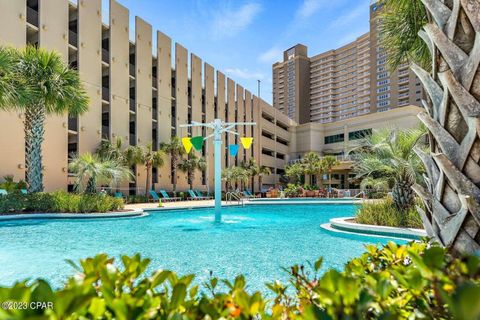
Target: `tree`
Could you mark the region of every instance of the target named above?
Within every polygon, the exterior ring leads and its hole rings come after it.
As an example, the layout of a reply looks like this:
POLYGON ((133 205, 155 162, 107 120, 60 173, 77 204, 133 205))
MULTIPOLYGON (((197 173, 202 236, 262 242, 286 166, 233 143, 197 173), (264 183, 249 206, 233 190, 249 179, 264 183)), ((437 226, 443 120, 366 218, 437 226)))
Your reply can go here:
MULTIPOLYGON (((446 1, 422 1, 429 19, 418 34, 426 43, 432 57, 430 70, 414 63, 410 66, 422 83, 429 99, 426 103, 426 110, 418 116, 428 129, 429 133, 430 152, 416 150, 426 168, 426 188, 416 183, 413 190, 424 200, 426 211, 418 208, 428 234, 444 245, 458 252, 474 252, 480 250, 480 221, 479 217, 480 207, 480 168, 479 164, 480 144, 479 138, 480 96, 480 79, 479 64, 480 54, 479 37, 480 23, 479 18, 480 4, 476 0, 446 1)), ((397 14, 412 13, 408 6, 398 8, 397 14)), ((398 50, 405 50, 410 48, 398 48, 398 50)))
POLYGON ((260 168, 260 167, 256 161, 255 158, 250 158, 247 162, 242 165, 248 172, 251 179, 251 188, 252 192, 255 192, 254 183, 255 185, 255 177, 259 174, 260 168))
POLYGON ((263 177, 271 174, 271 169, 268 167, 264 166, 260 166, 260 168, 258 174, 259 185, 260 191, 262 190, 263 186, 263 177))
POLYGON ((14 67, 14 59, 15 55, 11 48, 0 47, 0 109, 5 107, 13 101, 15 101, 16 87, 12 85, 12 78, 14 67))
POLYGON ((183 146, 179 137, 174 136, 169 143, 161 143, 161 150, 170 155, 171 164, 173 181, 173 191, 176 195, 177 177, 177 170, 179 166, 182 155, 185 154, 185 150, 183 146))
MULTIPOLYGON (((309 153, 305 154, 301 161, 304 169, 304 174, 308 176, 309 178, 309 183, 313 185, 311 177, 313 175, 317 177, 317 182, 319 181, 318 177, 322 175, 324 171, 322 159, 321 158, 317 153, 313 152, 307 152, 309 153)), ((320 177, 320 181, 321 183, 321 179, 320 177)))
POLYGON ((145 190, 145 194, 148 198, 151 188, 151 182, 152 168, 158 168, 164 165, 164 151, 154 151, 151 143, 144 146, 130 146, 124 151, 125 158, 129 165, 141 165, 145 166, 146 173, 145 190))
POLYGON ((234 184, 238 182, 243 183, 244 183, 248 182, 249 176, 249 174, 245 168, 238 166, 232 166, 234 167, 229 167, 222 170, 222 178, 226 183, 226 188, 228 192, 230 186, 233 191, 234 184))
POLYGON ((302 164, 297 162, 287 166, 285 169, 285 174, 289 179, 291 183, 295 183, 296 184, 300 183, 302 175, 304 174, 304 169, 302 165, 302 164))
POLYGON ((105 160, 110 159, 114 159, 124 164, 125 165, 129 165, 126 152, 125 154, 125 149, 123 145, 123 140, 118 136, 113 143, 109 140, 102 140, 99 145, 95 152, 101 159, 105 160))
POLYGON ((412 187, 416 182, 421 181, 421 174, 425 171, 419 157, 414 153, 414 148, 425 133, 423 129, 397 130, 382 129, 384 130, 374 131, 371 136, 365 138, 362 142, 362 146, 356 150, 356 161, 354 165, 354 172, 359 179, 369 178, 369 183, 377 185, 386 184, 392 189, 392 196, 396 207, 400 210, 405 211, 411 208, 414 204, 414 196, 412 187))
POLYGON ((76 182, 75 184, 77 191, 92 194, 97 192, 97 185, 100 184, 116 185, 118 182, 130 180, 133 176, 132 172, 126 167, 117 161, 109 159, 105 160, 100 159, 98 155, 92 154, 87 152, 79 156, 75 155, 71 160, 69 167, 70 171, 75 174, 76 182))
POLYGON ((25 152, 26 180, 29 192, 43 192, 42 153, 42 145, 44 140, 45 120, 48 115, 69 113, 75 115, 84 113, 88 108, 88 97, 84 89, 77 72, 68 68, 67 64, 62 59, 59 54, 54 51, 48 51, 32 46, 27 46, 23 51, 14 51, 14 65, 11 80, 17 91, 15 99, 10 99, 10 103, 3 106, 3 109, 12 110, 19 110, 24 112, 25 152))
POLYGON ((331 172, 333 167, 338 165, 340 163, 335 156, 329 155, 327 155, 321 159, 322 164, 320 166, 322 169, 322 176, 324 171, 328 172, 329 183, 329 187, 331 190, 331 172))
POLYGON ((421 0, 390 0, 385 2, 384 6, 380 15, 379 33, 381 46, 384 48, 387 55, 387 63, 391 71, 397 69, 401 64, 413 62, 425 68, 430 69, 431 65, 431 56, 427 45, 418 35, 419 32, 428 21, 426 10, 421 0))
POLYGON ((206 170, 207 165, 205 159, 202 157, 198 158, 194 153, 190 153, 187 158, 183 159, 181 163, 179 165, 179 170, 187 174, 187 180, 191 190, 193 190, 193 183, 195 179, 195 171, 197 170, 202 171, 206 170))

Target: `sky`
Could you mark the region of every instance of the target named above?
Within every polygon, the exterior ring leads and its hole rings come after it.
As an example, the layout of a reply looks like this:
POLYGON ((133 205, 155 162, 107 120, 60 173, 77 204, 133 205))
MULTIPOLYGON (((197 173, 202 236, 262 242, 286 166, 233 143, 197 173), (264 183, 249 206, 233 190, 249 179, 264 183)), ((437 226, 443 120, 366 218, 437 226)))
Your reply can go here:
MULTIPOLYGON (((130 10, 130 22, 133 31, 135 15, 139 16, 152 25, 154 30, 160 30, 195 54, 255 94, 257 93, 257 79, 261 80, 261 97, 268 102, 272 102, 272 64, 283 59, 283 51, 299 43, 306 45, 310 56, 338 47, 351 41, 369 31, 369 0, 195 0, 117 0, 130 10)), ((108 1, 103 0, 104 8, 106 12, 108 1)))

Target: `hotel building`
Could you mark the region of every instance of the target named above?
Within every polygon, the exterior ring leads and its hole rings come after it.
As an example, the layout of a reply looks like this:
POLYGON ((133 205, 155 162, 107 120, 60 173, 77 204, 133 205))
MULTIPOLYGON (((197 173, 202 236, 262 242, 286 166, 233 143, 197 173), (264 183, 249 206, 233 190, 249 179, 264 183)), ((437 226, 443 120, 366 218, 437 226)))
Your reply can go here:
MULTIPOLYGON (((273 174, 263 179, 264 186, 273 186, 278 183, 290 158, 295 159, 310 149, 325 154, 343 154, 341 150, 331 150, 318 141, 340 133, 349 134, 346 122, 333 127, 320 124, 297 125, 290 111, 279 107, 277 98, 273 107, 212 66, 160 31, 153 30, 149 23, 136 16, 134 26, 129 25, 129 10, 115 0, 110 0, 108 16, 102 19, 102 0, 0 0, 0 45, 21 48, 28 44, 57 51, 70 66, 78 70, 90 99, 89 111, 77 117, 66 115, 48 117, 46 122, 45 141, 43 146, 44 183, 46 191, 72 189, 74 180, 68 171, 68 158, 73 153, 94 152, 103 139, 114 140, 121 138, 125 145, 151 145, 158 150, 162 142, 169 142, 172 136, 186 137, 209 134, 201 129, 184 129, 179 126, 193 121, 209 122, 216 118, 231 122, 256 122, 257 126, 236 128, 240 135, 254 137, 253 146, 247 150, 241 149, 236 157, 229 156, 227 151, 222 161, 223 167, 237 165, 253 157, 261 165, 268 166, 273 174)), ((13 175, 16 180, 25 178, 25 146, 23 128, 23 114, 18 111, 0 111, 0 176, 13 175)), ((186 174, 179 171, 174 176, 168 156, 163 167, 153 170, 152 182, 155 189, 172 190, 172 184, 176 182, 178 190, 188 190, 186 174)), ((204 172, 195 174, 194 187, 203 190, 213 189, 213 144, 209 140, 199 154, 206 158, 208 167, 204 172)), ((302 88, 311 81, 305 70, 310 70, 312 64, 303 46, 296 46, 293 59, 305 72, 294 81, 302 79, 302 88)), ((139 165, 134 168, 136 179, 120 187, 130 193, 143 192, 146 174, 145 168, 139 165)), ((374 122, 379 126, 385 123, 381 118, 368 119, 359 125, 351 126, 352 130, 371 130, 374 122)), ((303 97, 295 95, 294 112, 302 109, 306 100, 311 101, 311 96, 303 97)), ((224 147, 240 141, 236 135, 225 136, 224 147)), ((410 115, 398 115, 395 120, 408 119, 411 125, 410 115)), ((307 115, 299 123, 318 120, 307 115)))
POLYGON ((379 44, 378 14, 381 10, 381 4, 375 3, 370 6, 370 32, 359 37, 354 41, 339 48, 309 57, 306 46, 298 44, 284 52, 283 62, 278 62, 273 65, 273 106, 285 113, 292 119, 301 124, 311 122, 330 123, 366 114, 385 111, 399 107, 410 105, 421 105, 422 90, 420 82, 406 64, 402 65, 394 72, 388 72, 386 65, 386 54, 379 44))

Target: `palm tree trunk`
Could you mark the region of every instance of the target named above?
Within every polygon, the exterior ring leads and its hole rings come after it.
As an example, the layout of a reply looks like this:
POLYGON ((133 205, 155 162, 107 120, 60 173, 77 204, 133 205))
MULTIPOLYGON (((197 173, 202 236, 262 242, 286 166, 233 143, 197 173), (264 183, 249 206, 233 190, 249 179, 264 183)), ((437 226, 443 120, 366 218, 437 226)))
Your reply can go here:
POLYGON ((193 190, 193 186, 194 178, 195 175, 193 171, 192 170, 189 174, 189 181, 190 189, 193 190))
POLYGON ((392 196, 394 203, 398 210, 405 212, 409 209, 413 207, 414 203, 414 193, 412 189, 412 183, 404 181, 400 181, 395 183, 392 189, 392 196))
POLYGON ((146 163, 146 183, 145 194, 148 198, 149 197, 149 193, 151 186, 151 168, 152 170, 151 164, 146 163))
POLYGON ((90 177, 88 181, 86 186, 85 193, 90 194, 95 194, 97 190, 96 191, 97 185, 97 179, 94 177, 90 177))
POLYGON ((258 176, 259 184, 259 188, 260 190, 258 191, 262 192, 263 183, 262 179, 263 181, 263 176, 261 175, 258 176))
POLYGON ((255 181, 255 177, 256 176, 252 175, 251 180, 251 190, 253 194, 255 191, 254 187, 255 181))
POLYGON ((413 64, 412 69, 420 79, 430 99, 428 108, 418 116, 428 129, 433 138, 430 142, 432 153, 426 153, 421 150, 415 150, 425 164, 428 177, 425 188, 419 185, 412 187, 424 202, 426 209, 417 208, 421 216, 427 233, 445 246, 456 252, 475 253, 480 249, 480 140, 478 134, 480 111, 480 74, 479 69, 480 51, 479 40, 480 21, 479 16, 480 6, 477 0, 462 0, 458 1, 423 1, 432 21, 426 25, 420 35, 429 46, 432 56, 433 71, 430 73, 413 64))
POLYGON ((174 197, 176 197, 177 181, 176 171, 177 165, 177 158, 175 154, 173 153, 172 152, 171 157, 172 171, 173 191, 174 197))
POLYGON ((41 106, 30 106, 26 108, 24 124, 25 142, 25 155, 26 177, 26 181, 28 185, 28 189, 29 193, 38 192, 43 192, 42 152, 42 145, 44 138, 44 134, 45 130, 44 126, 45 120, 45 107, 41 106))

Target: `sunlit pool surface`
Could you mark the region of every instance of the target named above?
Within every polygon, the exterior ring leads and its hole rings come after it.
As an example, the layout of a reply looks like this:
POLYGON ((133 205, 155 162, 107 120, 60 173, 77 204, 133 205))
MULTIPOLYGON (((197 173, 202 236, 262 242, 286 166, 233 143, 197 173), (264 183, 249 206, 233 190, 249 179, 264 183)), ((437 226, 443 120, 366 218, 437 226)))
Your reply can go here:
POLYGON ((224 223, 216 226, 213 222, 213 209, 177 210, 150 213, 149 217, 114 219, 63 220, 27 220, 12 222, 0 222, 0 285, 10 285, 16 280, 41 277, 47 279, 55 286, 59 286, 75 271, 63 260, 68 259, 76 260, 102 252, 117 256, 140 252, 143 256, 152 258, 150 271, 161 268, 173 270, 181 274, 195 273, 198 280, 202 282, 208 279, 210 269, 216 276, 232 279, 241 272, 246 275, 250 289, 264 289, 264 283, 275 279, 286 280, 286 273, 280 268, 308 261, 314 261, 320 256, 324 256, 324 267, 341 268, 348 259, 360 254, 367 243, 385 243, 388 239, 330 232, 319 227, 333 217, 354 216, 355 206, 350 204, 328 205, 272 205, 229 207, 224 209, 224 223))

